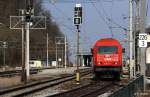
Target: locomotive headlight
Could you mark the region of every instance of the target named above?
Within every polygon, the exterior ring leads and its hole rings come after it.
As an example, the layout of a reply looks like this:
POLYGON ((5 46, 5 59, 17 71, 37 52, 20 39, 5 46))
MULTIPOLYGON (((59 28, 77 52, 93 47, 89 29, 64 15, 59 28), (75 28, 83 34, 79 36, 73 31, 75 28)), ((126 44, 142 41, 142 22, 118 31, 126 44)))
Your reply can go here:
POLYGON ((115 65, 119 64, 117 63, 119 62, 114 62, 115 65))
POLYGON ((102 64, 102 62, 98 62, 98 64, 102 64))
POLYGON ((103 60, 109 61, 112 59, 110 58, 106 58, 103 60))

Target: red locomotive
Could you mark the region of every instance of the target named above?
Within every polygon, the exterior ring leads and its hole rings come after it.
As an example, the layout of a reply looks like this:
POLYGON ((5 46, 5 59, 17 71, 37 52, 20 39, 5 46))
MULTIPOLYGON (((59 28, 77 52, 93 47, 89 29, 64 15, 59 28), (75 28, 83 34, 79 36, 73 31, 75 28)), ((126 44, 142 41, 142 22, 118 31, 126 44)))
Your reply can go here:
POLYGON ((120 75, 122 70, 122 47, 120 43, 119 44, 118 40, 110 38, 103 38, 105 39, 101 39, 96 42, 92 49, 93 59, 93 70, 95 74, 96 77, 100 77, 104 75, 108 75, 112 74, 115 79, 120 79, 120 75))

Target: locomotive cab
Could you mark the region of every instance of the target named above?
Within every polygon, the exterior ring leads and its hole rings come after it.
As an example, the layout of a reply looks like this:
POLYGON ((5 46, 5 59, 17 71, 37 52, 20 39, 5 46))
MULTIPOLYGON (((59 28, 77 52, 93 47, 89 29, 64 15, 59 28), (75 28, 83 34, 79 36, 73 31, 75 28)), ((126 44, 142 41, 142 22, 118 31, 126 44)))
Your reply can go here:
POLYGON ((109 39, 104 39, 98 40, 93 48, 93 64, 94 62, 93 70, 96 76, 98 76, 99 74, 99 76, 107 74, 109 75, 113 75, 116 78, 120 78, 120 74, 122 70, 122 47, 118 41, 114 39, 111 39, 107 38, 109 39))

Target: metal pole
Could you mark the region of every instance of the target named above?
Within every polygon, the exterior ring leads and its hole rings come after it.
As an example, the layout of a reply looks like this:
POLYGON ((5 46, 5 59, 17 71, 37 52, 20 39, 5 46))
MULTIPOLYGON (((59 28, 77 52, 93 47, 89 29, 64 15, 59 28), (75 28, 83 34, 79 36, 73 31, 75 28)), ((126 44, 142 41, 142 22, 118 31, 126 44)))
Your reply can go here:
POLYGON ((80 30, 79 29, 79 25, 77 25, 77 70, 79 70, 79 34, 80 30))
MULTIPOLYGON (((141 0, 141 13, 140 17, 141 15, 140 22, 141 25, 140 26, 140 33, 147 33, 145 32, 145 28, 146 14, 146 0, 141 0)), ((145 63, 145 56, 146 58, 145 53, 146 48, 144 47, 140 48, 141 51, 140 62, 141 73, 144 77, 145 80, 145 78, 146 64, 145 65, 146 61, 145 63)), ((145 86, 146 84, 144 79, 144 81, 144 88, 145 90, 145 86)))
POLYGON ((24 49, 25 51, 24 44, 24 22, 25 24, 24 19, 24 10, 21 10, 22 16, 22 71, 21 80, 22 82, 26 82, 26 78, 25 67, 25 62, 24 57, 25 59, 24 49))
POLYGON ((79 66, 79 34, 80 30, 79 29, 79 25, 76 25, 77 29, 77 54, 76 52, 77 62, 76 61, 77 66, 76 77, 77 84, 79 84, 80 79, 79 66))
POLYGON ((58 62, 57 57, 58 59, 57 54, 57 42, 56 44, 56 68, 58 65, 58 63, 57 60, 58 62))
POLYGON ((129 24, 130 22, 129 27, 129 34, 130 32, 129 37, 129 43, 130 49, 129 47, 130 60, 129 58, 130 62, 130 78, 133 78, 134 76, 134 70, 135 66, 134 66, 132 58, 133 58, 133 47, 132 49, 133 45, 133 0, 129 0, 129 4, 130 6, 129 5, 130 9, 129 24))
POLYGON ((134 36, 135 34, 135 39, 134 39, 136 44, 135 45, 135 51, 134 49, 135 53, 134 56, 135 54, 135 63, 136 67, 137 71, 136 69, 136 74, 140 73, 139 72, 139 58, 140 54, 139 56, 139 50, 137 38, 137 35, 139 31, 140 26, 139 25, 139 15, 140 17, 139 13, 140 9, 139 10, 140 4, 139 6, 140 2, 139 1, 141 0, 137 0, 135 1, 136 3, 136 12, 135 25, 135 32, 134 36))
POLYGON ((136 33, 136 19, 137 21, 136 16, 135 14, 134 19, 134 23, 133 24, 134 28, 133 31, 134 29, 133 34, 133 54, 134 66, 134 79, 136 76, 136 66, 135 61, 136 63, 135 51, 136 43, 135 45, 136 33))
POLYGON ((5 66, 5 54, 6 42, 4 40, 3 45, 3 54, 4 52, 3 59, 3 66, 5 66))
POLYGON ((49 60, 48 51, 49 50, 48 47, 49 47, 48 42, 49 42, 48 31, 47 34, 47 68, 49 64, 49 60))
POLYGON ((67 40, 66 42, 66 36, 65 38, 65 69, 67 66, 67 42, 66 44, 67 40))
POLYGON ((5 46, 4 48, 4 67, 5 65, 5 46))
POLYGON ((29 60, 29 29, 30 23, 28 22, 26 22, 26 74, 28 79, 30 75, 30 71, 29 60))
MULTIPOLYGON (((64 53, 63 49, 64 50, 62 45, 62 63, 61 61, 62 65, 63 68, 64 65, 64 53)), ((61 67, 61 66, 60 65, 60 67, 61 67)))

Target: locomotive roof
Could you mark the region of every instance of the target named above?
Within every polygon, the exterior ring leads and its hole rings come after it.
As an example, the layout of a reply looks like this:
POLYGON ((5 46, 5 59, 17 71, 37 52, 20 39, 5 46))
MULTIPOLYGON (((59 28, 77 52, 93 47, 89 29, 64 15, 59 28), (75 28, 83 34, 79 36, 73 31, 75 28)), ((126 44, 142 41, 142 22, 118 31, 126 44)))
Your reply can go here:
POLYGON ((118 43, 118 40, 111 38, 103 38, 98 40, 99 41, 117 41, 118 43))
POLYGON ((118 40, 111 38, 102 38, 104 39, 100 39, 97 41, 96 42, 94 46, 103 45, 121 45, 118 40))

